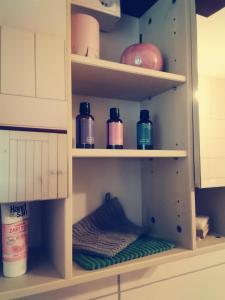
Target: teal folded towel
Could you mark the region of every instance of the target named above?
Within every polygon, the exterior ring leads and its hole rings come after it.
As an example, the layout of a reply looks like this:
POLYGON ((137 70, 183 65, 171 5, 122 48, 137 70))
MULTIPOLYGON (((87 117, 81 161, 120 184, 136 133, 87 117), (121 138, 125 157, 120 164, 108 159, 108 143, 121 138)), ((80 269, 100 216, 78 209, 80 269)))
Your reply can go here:
POLYGON ((73 258, 75 262, 83 268, 87 270, 94 270, 117 264, 123 262, 127 261, 162 252, 175 248, 175 244, 162 239, 158 239, 147 236, 142 236, 134 242, 128 246, 114 257, 108 258, 96 256, 84 254, 73 251, 73 258))

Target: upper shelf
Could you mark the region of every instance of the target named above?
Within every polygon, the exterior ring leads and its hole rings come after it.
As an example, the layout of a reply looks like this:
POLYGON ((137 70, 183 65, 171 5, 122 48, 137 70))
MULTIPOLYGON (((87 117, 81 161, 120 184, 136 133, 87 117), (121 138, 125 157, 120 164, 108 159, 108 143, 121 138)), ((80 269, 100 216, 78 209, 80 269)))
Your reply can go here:
POLYGON ((72 65, 72 87, 74 94, 80 94, 101 97, 114 98, 132 100, 143 100, 164 92, 185 82, 185 76, 164 72, 157 71, 108 61, 89 58, 77 55, 71 55, 72 65))

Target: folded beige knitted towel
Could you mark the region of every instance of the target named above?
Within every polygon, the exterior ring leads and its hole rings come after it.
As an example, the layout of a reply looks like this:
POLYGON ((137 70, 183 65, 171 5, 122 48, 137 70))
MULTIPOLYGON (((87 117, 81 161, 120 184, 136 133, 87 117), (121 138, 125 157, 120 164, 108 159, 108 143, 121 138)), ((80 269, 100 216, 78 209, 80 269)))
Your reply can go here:
POLYGON ((113 257, 146 232, 146 228, 138 226, 133 223, 127 218, 121 205, 117 198, 111 198, 110 193, 107 193, 103 204, 92 213, 73 225, 73 250, 78 252, 85 253, 107 257, 113 257))

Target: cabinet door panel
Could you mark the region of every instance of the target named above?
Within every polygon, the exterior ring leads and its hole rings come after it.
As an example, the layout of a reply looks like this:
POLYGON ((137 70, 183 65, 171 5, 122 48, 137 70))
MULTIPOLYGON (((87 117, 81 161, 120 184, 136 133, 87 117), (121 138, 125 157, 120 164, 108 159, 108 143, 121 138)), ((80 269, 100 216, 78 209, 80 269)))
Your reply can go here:
POLYGON ((10 140, 9 160, 9 182, 8 186, 9 192, 9 201, 16 201, 17 199, 17 169, 18 151, 18 144, 17 140, 10 140))
POLYGON ((61 38, 53 36, 41 34, 36 34, 36 93, 37 97, 51 99, 65 100, 65 53, 64 40, 61 38))
POLYGON ((42 191, 41 199, 47 199, 49 198, 48 194, 48 190, 49 174, 49 167, 48 163, 49 155, 49 151, 48 142, 44 141, 43 143, 42 141, 42 159, 41 163, 42 169, 42 174, 41 178, 42 188, 41 193, 42 191))
POLYGON ((0 134, 0 171, 1 169, 0 178, 0 202, 7 202, 8 200, 8 188, 9 168, 9 136, 8 131, 1 131, 0 134))
POLYGON ((58 137, 58 198, 66 198, 67 196, 67 135, 59 134, 58 137))
POLYGON ((6 95, 0 94, 0 125, 7 125, 24 127, 35 128, 48 128, 65 130, 67 127, 67 105, 66 101, 53 101, 50 99, 37 99, 33 97, 28 97, 12 95, 6 95))
POLYGON ((67 194, 67 135, 54 133, 46 133, 15 131, 0 131, 0 203, 6 202, 25 201, 66 198, 67 194))
POLYGON ((41 199, 42 191, 42 169, 41 171, 42 163, 41 164, 42 157, 42 142, 40 141, 34 141, 34 199, 41 199))
POLYGON ((17 167, 17 201, 24 201, 25 199, 25 185, 26 179, 25 181, 26 175, 26 171, 25 173, 26 167, 26 145, 24 140, 19 140, 18 142, 17 167))
POLYGON ((138 299, 145 300, 162 300, 166 299, 181 300, 201 300, 223 300, 225 291, 224 280, 225 272, 225 268, 224 264, 210 268, 201 270, 197 272, 189 273, 182 276, 178 276, 170 279, 157 282, 150 285, 144 286, 131 290, 121 293, 121 300, 134 300, 138 299))
POLYGON ((1 92, 4 94, 8 94, 28 96, 35 96, 35 68, 34 45, 34 35, 32 32, 5 27, 3 26, 1 29, 1 92))
POLYGON ((50 199, 56 199, 57 197, 57 145, 58 141, 57 134, 49 134, 49 174, 49 178, 48 191, 49 195, 48 195, 50 199))
POLYGON ((33 200, 34 198, 34 142, 32 141, 26 141, 26 196, 26 200, 33 200))

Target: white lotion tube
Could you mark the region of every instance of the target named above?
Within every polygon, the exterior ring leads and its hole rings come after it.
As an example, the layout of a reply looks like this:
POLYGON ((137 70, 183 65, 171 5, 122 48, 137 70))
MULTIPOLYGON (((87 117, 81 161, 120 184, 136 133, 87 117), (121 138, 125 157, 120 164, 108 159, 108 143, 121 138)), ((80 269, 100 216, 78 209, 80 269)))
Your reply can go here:
POLYGON ((28 207, 28 203, 24 202, 16 202, 18 203, 1 204, 2 235, 2 242, 3 264, 3 272, 4 276, 9 277, 16 277, 25 274, 27 270, 27 259, 28 237, 28 214, 29 216, 28 207))

